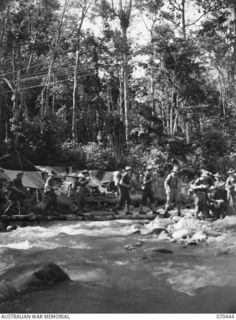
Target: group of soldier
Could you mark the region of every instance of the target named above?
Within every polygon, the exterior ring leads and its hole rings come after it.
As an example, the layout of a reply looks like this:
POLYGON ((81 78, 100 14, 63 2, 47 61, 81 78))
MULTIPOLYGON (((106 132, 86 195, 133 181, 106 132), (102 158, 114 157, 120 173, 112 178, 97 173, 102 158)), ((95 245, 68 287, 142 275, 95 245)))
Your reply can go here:
MULTIPOLYGON (((197 218, 224 217, 228 209, 236 210, 236 193, 235 188, 236 184, 235 171, 230 168, 226 181, 223 180, 223 176, 219 173, 214 174, 205 170, 201 170, 201 175, 190 182, 189 191, 189 195, 193 196, 195 203, 195 215, 197 218)), ((130 209, 131 200, 130 193, 133 187, 133 168, 127 165, 124 170, 120 169, 113 173, 113 184, 118 196, 118 202, 113 210, 117 215, 125 206, 127 215, 131 214, 130 209)), ((164 184, 166 196, 166 200, 165 209, 162 215, 163 218, 169 217, 169 211, 176 205, 178 215, 182 217, 182 203, 180 171, 176 165, 172 169, 165 179, 164 184)), ((142 195, 141 202, 139 209, 139 214, 145 214, 144 206, 148 204, 153 214, 157 214, 156 209, 156 197, 154 192, 153 183, 155 178, 153 165, 148 165, 138 176, 138 181, 139 189, 142 195)), ((24 173, 20 171, 9 185, 8 203, 4 210, 3 214, 8 214, 12 207, 16 207, 20 215, 26 198, 26 189, 23 185, 22 181, 24 173)), ((77 211, 81 213, 84 196, 84 192, 90 180, 89 171, 85 170, 74 177, 74 181, 70 186, 70 195, 75 196, 76 207, 77 211)), ((52 170, 45 179, 44 193, 45 207, 45 211, 56 211, 58 208, 56 191, 58 187, 56 183, 56 173, 52 170)))
MULTIPOLYGON (((72 178, 68 186, 67 194, 68 196, 73 198, 73 202, 74 202, 77 213, 81 213, 84 202, 84 197, 87 190, 87 186, 91 179, 90 175, 88 171, 89 170, 83 170, 83 171, 72 177, 68 176, 66 176, 72 178)), ((48 211, 54 212, 58 209, 57 202, 57 196, 55 191, 58 189, 58 185, 55 181, 55 173, 56 172, 52 171, 46 180, 44 189, 45 201, 46 205, 44 209, 46 211, 50 210, 48 211)))
POLYGON ((202 170, 200 177, 190 183, 189 193, 194 195, 195 201, 195 213, 196 217, 205 217, 207 218, 213 216, 217 218, 224 217, 228 211, 228 213, 235 213, 236 207, 236 181, 235 170, 231 169, 227 172, 228 177, 224 180, 222 175, 218 172, 215 174, 205 170, 202 170))
MULTIPOLYGON (((236 185, 235 172, 233 169, 229 169, 226 181, 223 180, 223 176, 219 173, 214 174, 206 170, 201 170, 201 175, 190 182, 189 191, 189 195, 193 196, 195 204, 195 216, 200 219, 224 217, 229 207, 234 211, 236 208, 236 193, 235 189, 236 185)), ((169 212, 175 205, 177 208, 178 217, 184 215, 181 211, 182 203, 180 171, 176 165, 172 169, 165 179, 164 184, 166 196, 166 201, 164 213, 160 216, 164 218, 169 217, 169 212)), ((130 192, 132 188, 132 167, 126 165, 125 170, 114 171, 113 180, 119 196, 119 200, 113 211, 118 214, 120 210, 126 206, 126 215, 131 214, 130 209, 131 198, 130 197, 130 192)), ((140 188, 142 195, 141 203, 139 209, 139 214, 145 214, 143 209, 149 199, 149 204, 151 211, 155 214, 157 213, 155 209, 155 196, 153 188, 154 175, 152 166, 148 164, 143 173, 140 174, 139 179, 140 188)))
MULTIPOLYGON (((6 215, 11 214, 12 210, 19 215, 21 215, 26 205, 27 199, 27 195, 28 191, 23 184, 24 171, 17 173, 16 177, 9 183, 7 183, 7 186, 3 187, 3 179, 0 179, 0 198, 1 204, 4 204, 0 213, 6 215)), ((45 181, 42 200, 43 200, 43 208, 45 212, 56 212, 58 209, 57 193, 58 189, 58 184, 56 180, 56 173, 52 170, 51 172, 42 175, 45 181)), ((81 212, 82 206, 84 192, 84 189, 90 180, 89 172, 85 169, 74 178, 74 183, 71 183, 70 188, 70 195, 76 195, 76 209, 81 212)))

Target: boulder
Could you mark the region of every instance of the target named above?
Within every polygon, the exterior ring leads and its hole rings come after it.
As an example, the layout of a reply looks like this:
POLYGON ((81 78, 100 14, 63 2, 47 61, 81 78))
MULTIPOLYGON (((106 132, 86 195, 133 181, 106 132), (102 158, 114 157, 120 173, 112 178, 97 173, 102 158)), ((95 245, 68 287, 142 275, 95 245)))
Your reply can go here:
POLYGON ((158 240, 167 241, 165 240, 170 241, 171 241, 171 238, 169 233, 165 230, 163 230, 158 236, 158 240))
POLYGON ((55 285, 61 282, 66 281, 70 281, 69 277, 57 264, 53 263, 48 263, 46 264, 42 264, 30 267, 13 268, 8 270, 6 273, 1 276, 2 280, 0 280, 0 301, 2 301, 14 298, 18 294, 22 294, 55 285))
POLYGON ((159 257, 160 257, 161 254, 173 254, 173 251, 167 248, 153 248, 145 250, 144 256, 141 258, 145 260, 147 259, 150 260, 148 259, 153 259, 159 257))
POLYGON ((175 230, 188 229, 198 228, 199 226, 199 221, 193 218, 185 218, 185 217, 181 219, 174 225, 174 228, 175 230))
POLYGON ((189 230, 185 229, 179 229, 181 230, 174 231, 172 234, 172 238, 175 240, 186 239, 189 235, 189 233, 190 235, 189 230))
POLYGON ((136 229, 138 230, 133 231, 132 234, 133 235, 140 235, 141 234, 140 230, 136 229))
POLYGON ((155 252, 165 254, 173 254, 173 251, 165 248, 158 248, 160 249, 156 249, 155 252))
POLYGON ((176 223, 183 218, 179 216, 173 216, 172 218, 171 216, 171 221, 174 223, 176 223))
POLYGON ((125 249, 131 251, 136 249, 136 246, 132 244, 127 244, 129 245, 125 245, 125 249))
POLYGON ((194 234, 188 242, 188 244, 198 244, 198 243, 207 239, 207 235, 202 231, 198 231, 195 233, 194 234))
POLYGON ((217 231, 211 230, 205 230, 206 235, 209 236, 213 237, 217 237, 222 235, 222 233, 217 231))
POLYGON ((165 232, 167 233, 166 229, 162 228, 155 228, 151 229, 149 228, 147 229, 143 229, 141 232, 142 235, 150 235, 154 234, 156 235, 160 235, 161 232, 165 232))
POLYGON ((138 241, 138 242, 131 244, 125 245, 125 249, 127 250, 131 250, 130 251, 134 250, 138 247, 140 247, 144 244, 143 243, 142 241, 138 241))
POLYGON ((147 224, 146 223, 146 228, 152 229, 157 228, 166 228, 169 224, 174 223, 170 220, 172 219, 164 219, 157 217, 155 219, 147 224))

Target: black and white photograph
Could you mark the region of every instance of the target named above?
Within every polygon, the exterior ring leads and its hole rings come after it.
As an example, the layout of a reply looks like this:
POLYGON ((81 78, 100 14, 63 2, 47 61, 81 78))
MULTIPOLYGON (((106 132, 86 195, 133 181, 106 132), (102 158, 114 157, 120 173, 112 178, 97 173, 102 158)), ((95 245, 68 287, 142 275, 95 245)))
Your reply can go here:
POLYGON ((236 0, 0 0, 0 311, 1 319, 37 319, 26 315, 38 315, 38 319, 70 319, 69 315, 139 315, 171 316, 184 315, 215 315, 215 319, 234 319, 236 309, 236 0))

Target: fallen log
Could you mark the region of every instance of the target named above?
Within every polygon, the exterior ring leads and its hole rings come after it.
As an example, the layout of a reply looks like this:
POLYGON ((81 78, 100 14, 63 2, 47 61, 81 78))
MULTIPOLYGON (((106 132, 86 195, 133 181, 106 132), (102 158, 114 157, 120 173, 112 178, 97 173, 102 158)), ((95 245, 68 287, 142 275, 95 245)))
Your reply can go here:
MULTIPOLYGON (((34 215, 30 214, 28 215, 1 215, 0 217, 0 221, 9 222, 14 222, 21 221, 25 222, 30 221, 28 222, 47 221, 55 221, 53 220, 62 221, 71 220, 71 215, 34 215)), ((83 220, 83 218, 82 216, 74 215, 73 219, 76 220, 83 220)))
POLYGON ((49 215, 40 215, 31 213, 22 215, 0 215, 0 221, 7 223, 24 222, 38 222, 61 221, 95 221, 118 220, 154 220, 157 215, 132 215, 116 214, 112 212, 99 212, 93 211, 91 212, 87 212, 80 215, 72 214, 49 215))

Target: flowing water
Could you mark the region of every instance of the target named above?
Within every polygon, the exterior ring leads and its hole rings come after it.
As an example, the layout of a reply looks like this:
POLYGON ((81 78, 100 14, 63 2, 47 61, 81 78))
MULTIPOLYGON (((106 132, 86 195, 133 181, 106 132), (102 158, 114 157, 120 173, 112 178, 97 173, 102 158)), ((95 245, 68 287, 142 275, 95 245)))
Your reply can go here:
POLYGON ((0 276, 4 278, 4 273, 10 268, 17 273, 20 267, 26 268, 37 262, 55 262, 64 269, 73 281, 69 283, 61 283, 53 287, 19 296, 14 300, 8 301, 0 304, 0 312, 20 312, 37 313, 41 312, 88 313, 209 313, 236 312, 236 260, 234 255, 215 256, 210 250, 193 246, 184 249, 179 245, 164 243, 153 237, 144 237, 132 234, 139 224, 133 221, 117 220, 105 222, 60 222, 37 226, 30 226, 7 233, 0 233, 0 276), (171 248, 173 253, 156 251, 157 248, 171 248), (131 246, 132 251, 127 249, 127 245, 131 246))

